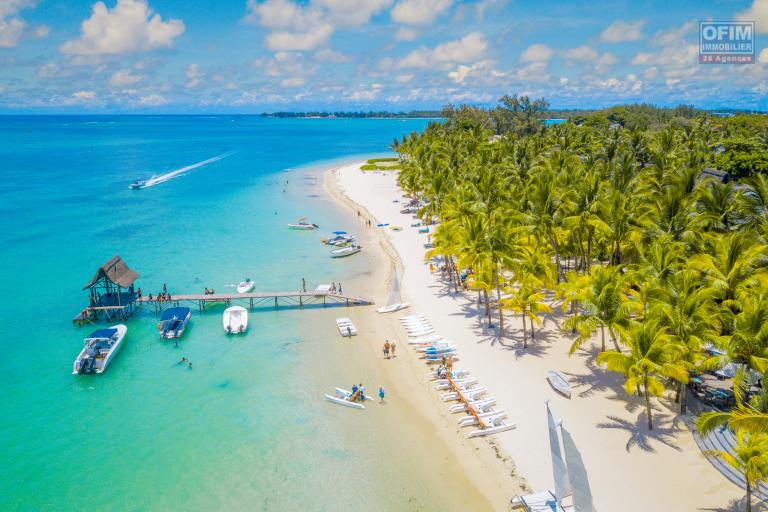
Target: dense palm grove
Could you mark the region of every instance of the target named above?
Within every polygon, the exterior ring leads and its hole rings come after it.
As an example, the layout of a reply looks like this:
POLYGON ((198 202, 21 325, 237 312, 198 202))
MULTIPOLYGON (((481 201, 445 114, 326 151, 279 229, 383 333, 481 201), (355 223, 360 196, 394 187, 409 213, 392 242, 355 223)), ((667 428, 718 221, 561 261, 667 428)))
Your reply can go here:
MULTIPOLYGON (((722 179, 707 170, 733 157, 733 146, 768 153, 768 117, 742 114, 729 118, 713 118, 691 108, 663 110, 643 107, 644 123, 611 120, 614 109, 546 128, 540 119, 548 106, 545 101, 505 96, 498 108, 488 110, 469 107, 445 109, 447 119, 393 143, 402 160, 400 186, 425 204, 420 213, 424 221, 438 221, 430 254, 443 256, 451 285, 476 290, 489 324, 505 337, 503 310, 522 318, 521 349, 534 342, 542 316, 557 303, 566 317, 559 327, 572 338, 571 352, 588 349, 587 341, 595 338, 600 347, 597 360, 605 369, 623 374, 627 394, 639 394, 646 404, 648 427, 653 428, 652 401, 668 389, 684 409, 686 386, 695 375, 735 363, 739 371, 734 381, 735 406, 700 416, 696 425, 704 431, 726 423, 738 433, 734 452, 718 454, 746 474, 749 487, 768 477, 768 397, 754 385, 768 368, 768 175, 746 155, 738 171, 722 179)), ((639 110, 622 107, 629 120, 639 110)))

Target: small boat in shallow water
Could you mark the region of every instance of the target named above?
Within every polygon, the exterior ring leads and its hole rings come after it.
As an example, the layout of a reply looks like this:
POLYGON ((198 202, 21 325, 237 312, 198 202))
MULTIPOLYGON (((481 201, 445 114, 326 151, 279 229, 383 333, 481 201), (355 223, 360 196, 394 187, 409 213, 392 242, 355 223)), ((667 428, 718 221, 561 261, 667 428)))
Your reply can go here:
POLYGON ((316 224, 307 222, 305 218, 300 218, 297 223, 291 223, 287 225, 289 229, 298 230, 314 230, 320 227, 316 224))
POLYGON ((103 373, 118 351, 127 332, 127 327, 122 324, 118 324, 109 328, 96 330, 84 339, 84 347, 74 362, 73 369, 73 374, 103 373))
POLYGON ((247 278, 243 281, 237 285, 237 293, 248 293, 253 290, 255 286, 255 282, 250 279, 251 278, 247 278))
POLYGON ((349 318, 345 317, 341 317, 336 319, 337 326, 341 335, 345 337, 357 336, 358 332, 355 326, 349 318))
POLYGON ((344 398, 340 398, 329 394, 325 394, 324 396, 327 401, 340 405, 352 408, 361 409, 365 409, 365 406, 363 404, 351 401, 344 398))
POLYGON ((191 317, 191 310, 187 307, 175 307, 164 310, 162 315, 158 324, 158 328, 161 338, 169 339, 178 338, 182 336, 187 325, 191 317))
POLYGON ((357 245, 351 245, 337 249, 335 249, 330 251, 330 256, 333 258, 337 258, 346 257, 357 253, 361 251, 361 246, 357 245))
POLYGON ((248 325, 248 312, 244 307, 238 306, 233 306, 225 309, 223 316, 223 326, 225 331, 229 334, 241 334, 246 332, 248 325))
POLYGON ((570 399, 572 394, 570 385, 565 377, 561 373, 556 371, 551 370, 547 372, 547 377, 549 382, 554 389, 564 396, 570 399))

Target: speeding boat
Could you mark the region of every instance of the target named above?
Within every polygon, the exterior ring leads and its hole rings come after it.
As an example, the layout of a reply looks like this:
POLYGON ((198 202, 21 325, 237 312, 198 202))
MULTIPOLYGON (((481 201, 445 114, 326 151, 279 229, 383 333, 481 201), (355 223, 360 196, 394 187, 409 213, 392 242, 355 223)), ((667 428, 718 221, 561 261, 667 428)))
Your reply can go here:
POLYGON ((138 189, 143 188, 146 184, 147 180, 137 180, 135 181, 129 185, 129 188, 134 189, 138 189))
POLYGON ((255 286, 255 282, 250 279, 251 278, 247 278, 243 281, 237 285, 237 293, 248 293, 253 290, 255 286))
POLYGON ((178 338, 182 336, 187 325, 191 317, 191 310, 187 307, 173 307, 165 310, 162 315, 158 324, 158 328, 161 338, 169 339, 178 338))
POLYGON ((94 373, 99 374, 103 373, 119 349, 127 331, 127 327, 121 323, 108 328, 96 330, 84 339, 84 347, 74 362, 72 374, 85 374, 94 373))
POLYGON ((335 249, 330 251, 330 256, 333 258, 337 258, 346 257, 357 253, 361 251, 361 246, 351 245, 343 248, 335 249))
POLYGON ((231 334, 242 334, 247 330, 248 324, 248 312, 244 307, 238 306, 233 306, 225 309, 223 316, 223 326, 226 333, 231 334))
POLYGON ((289 229, 298 230, 314 230, 320 228, 317 224, 306 222, 306 218, 302 217, 297 223, 288 224, 289 229))

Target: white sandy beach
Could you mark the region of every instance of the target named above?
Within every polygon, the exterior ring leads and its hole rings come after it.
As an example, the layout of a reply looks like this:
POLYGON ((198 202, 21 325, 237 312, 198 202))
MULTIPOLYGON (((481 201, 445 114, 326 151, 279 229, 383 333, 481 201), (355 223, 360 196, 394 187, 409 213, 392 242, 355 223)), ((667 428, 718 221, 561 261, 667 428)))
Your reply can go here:
MULTIPOLYGON (((337 187, 376 221, 401 226, 403 231, 375 228, 390 241, 402 265, 401 284, 403 299, 413 304, 408 313, 418 312, 428 316, 439 333, 454 341, 462 358, 455 367, 470 370, 498 401, 498 408, 507 411, 518 428, 491 437, 468 441, 463 439, 466 430, 453 429, 456 443, 496 447, 509 456, 531 490, 552 489, 553 483, 545 414, 545 401, 549 400, 554 413, 569 429, 584 459, 596 509, 602 511, 684 511, 724 509, 744 493, 717 471, 701 453, 670 400, 655 401, 654 431, 647 431, 643 403, 626 395, 620 376, 595 367, 596 346, 590 346, 571 357, 567 354, 571 341, 558 330, 559 313, 548 318, 526 351, 522 349, 521 320, 509 314, 505 315, 507 337, 502 345, 483 326, 483 308, 477 304, 475 292, 453 294, 438 272, 431 275, 424 259, 426 236, 410 226, 414 221, 411 215, 399 213, 402 204, 392 201, 403 197, 396 184, 396 172, 361 172, 358 164, 337 169, 337 187), (558 395, 546 381, 546 370, 561 370, 570 380, 575 392, 570 400, 558 395)), ((407 350, 405 332, 399 328, 399 350, 407 350)), ((424 379, 426 369, 413 366, 414 378, 424 379)), ((431 394, 436 407, 447 409, 435 392, 431 394)), ((496 498, 491 501, 504 511, 507 506, 496 498)), ((395 313, 389 316, 393 324, 401 314, 395 313)), ((520 489, 509 488, 509 498, 520 489)), ((429 395, 429 386, 423 385, 423 392, 429 395)))

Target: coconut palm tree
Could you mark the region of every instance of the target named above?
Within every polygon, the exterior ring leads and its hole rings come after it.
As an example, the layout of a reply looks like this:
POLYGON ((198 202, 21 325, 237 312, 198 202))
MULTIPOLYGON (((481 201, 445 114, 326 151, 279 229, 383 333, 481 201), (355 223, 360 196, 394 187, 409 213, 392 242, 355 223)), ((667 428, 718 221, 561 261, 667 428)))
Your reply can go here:
POLYGON ((605 365, 608 370, 622 373, 626 379, 624 386, 628 394, 632 395, 641 387, 644 396, 649 430, 653 430, 652 412, 650 396, 662 396, 664 385, 659 377, 671 378, 683 383, 688 381, 688 367, 682 357, 686 349, 682 346, 671 342, 666 326, 657 319, 648 319, 643 322, 632 321, 628 328, 621 330, 623 343, 629 348, 629 352, 604 351, 597 355, 598 364, 605 365))
POLYGON ((626 326, 631 312, 636 306, 628 299, 628 285, 627 276, 621 274, 620 269, 616 267, 598 266, 591 269, 588 286, 582 300, 582 312, 565 320, 563 324, 563 329, 576 330, 578 334, 569 350, 571 354, 581 347, 599 328, 601 335, 601 350, 606 351, 606 329, 618 352, 617 335, 619 329, 626 326))
POLYGON ((540 282, 533 276, 529 274, 521 277, 517 283, 510 288, 510 296, 500 301, 501 307, 507 308, 517 313, 521 314, 523 325, 523 348, 527 348, 528 344, 528 334, 526 322, 526 317, 530 320, 531 326, 531 339, 535 339, 535 324, 542 324, 540 313, 552 313, 551 307, 543 301, 545 297, 539 287, 540 282))
POLYGON ((745 476, 746 506, 746 512, 752 512, 752 491, 768 478, 768 435, 760 433, 751 433, 744 430, 736 430, 736 440, 732 451, 720 450, 706 450, 706 454, 718 457, 731 467, 745 476))

